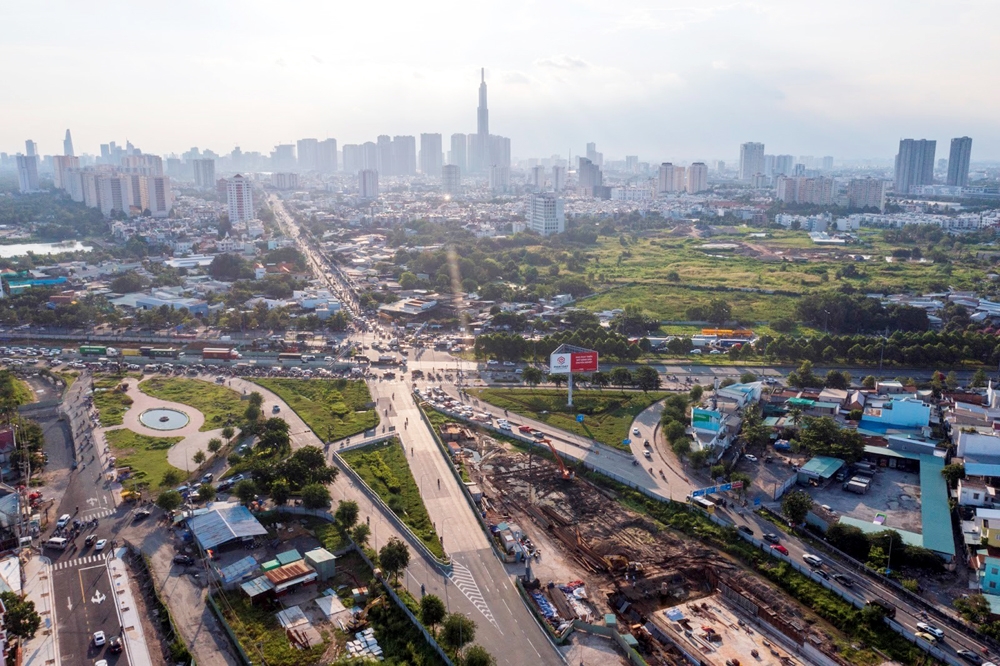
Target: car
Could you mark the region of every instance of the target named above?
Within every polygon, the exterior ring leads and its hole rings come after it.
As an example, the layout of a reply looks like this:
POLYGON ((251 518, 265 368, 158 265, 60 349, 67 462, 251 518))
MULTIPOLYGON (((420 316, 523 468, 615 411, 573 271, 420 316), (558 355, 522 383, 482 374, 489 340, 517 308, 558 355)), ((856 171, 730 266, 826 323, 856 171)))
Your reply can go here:
POLYGON ((108 648, 109 652, 116 654, 121 653, 123 649, 122 641, 120 637, 116 636, 112 637, 108 640, 108 648))
POLYGON ((499 365, 499 361, 498 361, 494 359, 491 359, 487 361, 487 365, 490 366, 499 365))
POLYGON ((959 657, 975 666, 979 666, 984 662, 980 655, 973 651, 965 649, 961 649, 956 653, 959 657))
POLYGON ((651 451, 649 450, 644 450, 643 454, 646 458, 651 460, 652 456, 651 455, 651 451))
POLYGON ((934 636, 926 632, 919 631, 915 632, 915 636, 928 642, 933 644, 937 643, 938 639, 934 636))
POLYGON ((62 528, 66 527, 69 523, 71 519, 70 514, 64 514, 59 517, 56 526, 58 528, 62 528))
POLYGON ((214 474, 212 473, 206 473, 201 479, 201 484, 206 484, 211 483, 214 479, 214 474))
POLYGON ((779 543, 779 536, 774 533, 764 533, 762 536, 764 540, 770 543, 775 544, 779 543))
POLYGON ((177 564, 188 566, 193 565, 195 562, 194 558, 188 555, 178 554, 173 557, 173 562, 177 564))
POLYGON ((107 660, 103 659, 102 659, 95 662, 94 666, 108 666, 108 664, 107 660))
POLYGON ((750 536, 753 536, 754 534, 753 530, 747 526, 743 525, 738 525, 737 530, 741 532, 750 536))
POLYGON ((280 411, 280 406, 276 404, 277 405, 274 405, 272 409, 272 413, 279 413, 280 411))
POLYGON ((754 463, 758 462, 758 458, 754 455, 750 454, 745 454, 744 457, 749 461, 753 463, 754 463))
POLYGON ((823 560, 817 556, 807 553, 802 556, 803 561, 813 567, 819 567, 823 565, 823 560))
POLYGON ((99 552, 103 550, 108 543, 107 539, 99 539, 96 543, 94 547, 94 552, 99 552))
POLYGON ((717 355, 725 353, 721 350, 717 349, 714 349, 709 352, 711 356, 712 355, 717 355))
POLYGON ((817 569, 813 572, 820 577, 826 580, 829 580, 830 576, 824 570, 820 569, 817 569))
POLYGON ((773 550, 782 554, 783 555, 788 556, 789 552, 786 547, 780 544, 774 544, 769 547, 773 550))
POLYGON ((650 448, 651 446, 649 440, 644 440, 643 445, 646 448, 650 448))
POLYGON ((106 636, 104 631, 95 631, 92 637, 92 641, 94 645, 98 647, 105 645, 106 641, 106 636))
POLYGON ((854 584, 853 580, 845 575, 838 573, 834 573, 832 576, 833 579, 841 584, 845 587, 852 588, 854 584))
POLYGON ((97 536, 93 534, 90 534, 85 540, 85 546, 92 546, 96 541, 97 540, 97 536))
POLYGON ((638 436, 640 435, 640 431, 639 428, 636 427, 632 429, 632 433, 633 435, 638 436))
POLYGON ((151 515, 151 512, 147 510, 140 510, 135 513, 135 520, 140 520, 144 519, 150 515, 151 515))
POLYGON ((502 365, 510 367, 512 367, 516 365, 516 363, 511 361, 504 361, 502 365))
POLYGON ((918 622, 916 626, 922 631, 933 635, 939 639, 943 639, 945 635, 943 630, 937 627, 924 622, 918 622))
POLYGON ((693 349, 689 351, 689 354, 694 355, 700 355, 702 354, 702 350, 698 349, 693 349))

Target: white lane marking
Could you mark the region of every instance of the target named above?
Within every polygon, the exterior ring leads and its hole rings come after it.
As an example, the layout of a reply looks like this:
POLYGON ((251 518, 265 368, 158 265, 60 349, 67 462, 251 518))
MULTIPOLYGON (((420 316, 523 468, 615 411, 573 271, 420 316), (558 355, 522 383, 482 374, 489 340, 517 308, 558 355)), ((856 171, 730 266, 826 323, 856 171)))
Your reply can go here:
POLYGON ((499 630, 499 627, 489 607, 485 601, 473 576, 470 570, 460 562, 453 559, 453 567, 451 572, 448 576, 466 597, 470 600, 489 622, 499 630))

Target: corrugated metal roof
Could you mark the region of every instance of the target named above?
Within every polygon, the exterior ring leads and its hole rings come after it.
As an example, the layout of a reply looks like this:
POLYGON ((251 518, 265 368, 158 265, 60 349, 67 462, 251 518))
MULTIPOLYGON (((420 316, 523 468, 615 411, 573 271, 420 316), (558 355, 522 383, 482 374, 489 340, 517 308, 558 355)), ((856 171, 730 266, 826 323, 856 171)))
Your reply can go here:
POLYGON ((293 549, 277 554, 275 559, 282 565, 288 564, 303 559, 299 552, 293 548, 293 549))
POLYGON ((213 507, 212 511, 203 515, 194 517, 188 520, 189 527, 203 549, 210 549, 237 538, 243 538, 267 534, 266 530, 250 512, 247 508, 241 505, 224 505, 220 507, 213 507))
POLYGON ((254 571, 258 566, 256 559, 252 556, 247 556, 230 565, 219 570, 219 574, 224 583, 228 583, 239 579, 254 571))
POLYGON ((241 589, 251 598, 270 591, 274 589, 274 586, 266 576, 262 576, 246 582, 241 585, 241 589))
POLYGON ((924 547, 936 552, 954 557, 955 547, 947 483, 941 472, 944 466, 943 458, 923 454, 920 458, 921 509, 924 547))
POLYGON ((276 587, 288 581, 314 572, 313 568, 307 565, 304 561, 300 560, 269 571, 265 575, 276 587))
POLYGON ((829 478, 844 465, 844 461, 836 458, 824 456, 815 456, 798 470, 801 472, 814 474, 825 479, 829 478))

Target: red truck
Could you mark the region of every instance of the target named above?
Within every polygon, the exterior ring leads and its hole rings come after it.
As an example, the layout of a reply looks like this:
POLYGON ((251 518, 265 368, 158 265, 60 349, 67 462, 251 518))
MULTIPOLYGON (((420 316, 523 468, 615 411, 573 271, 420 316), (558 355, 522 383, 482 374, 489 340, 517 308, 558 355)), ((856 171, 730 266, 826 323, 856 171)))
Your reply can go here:
POLYGON ((202 350, 202 356, 203 360, 221 360, 225 361, 234 360, 242 358, 242 355, 233 349, 223 348, 206 348, 202 350))
POLYGON ((533 430, 533 428, 529 426, 525 425, 523 425, 518 428, 519 432, 526 434, 530 434, 533 430))

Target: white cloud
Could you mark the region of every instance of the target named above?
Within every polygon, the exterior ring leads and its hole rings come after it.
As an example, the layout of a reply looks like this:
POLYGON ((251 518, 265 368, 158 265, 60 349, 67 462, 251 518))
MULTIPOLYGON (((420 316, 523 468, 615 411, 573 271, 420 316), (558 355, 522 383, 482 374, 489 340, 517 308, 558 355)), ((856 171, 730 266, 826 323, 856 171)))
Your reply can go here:
POLYGON ((573 57, 565 54, 561 54, 552 57, 537 59, 534 64, 539 67, 552 68, 564 70, 583 69, 590 67, 590 64, 581 58, 573 57))

